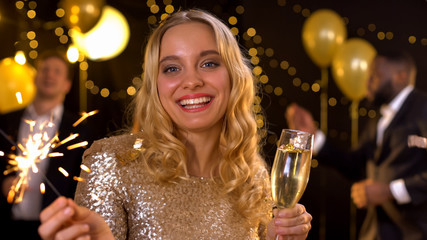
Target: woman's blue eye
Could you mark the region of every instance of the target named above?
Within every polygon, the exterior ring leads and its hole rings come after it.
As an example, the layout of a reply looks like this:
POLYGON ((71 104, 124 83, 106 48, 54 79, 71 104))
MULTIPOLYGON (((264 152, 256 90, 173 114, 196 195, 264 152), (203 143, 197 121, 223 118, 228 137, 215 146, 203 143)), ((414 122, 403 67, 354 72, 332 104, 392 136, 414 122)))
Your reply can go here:
POLYGON ((168 67, 166 68, 165 68, 163 72, 166 73, 170 72, 174 72, 178 71, 178 68, 176 67, 168 67))
POLYGON ((206 67, 215 67, 219 65, 220 64, 218 64, 214 62, 208 62, 206 63, 205 63, 201 66, 206 67))

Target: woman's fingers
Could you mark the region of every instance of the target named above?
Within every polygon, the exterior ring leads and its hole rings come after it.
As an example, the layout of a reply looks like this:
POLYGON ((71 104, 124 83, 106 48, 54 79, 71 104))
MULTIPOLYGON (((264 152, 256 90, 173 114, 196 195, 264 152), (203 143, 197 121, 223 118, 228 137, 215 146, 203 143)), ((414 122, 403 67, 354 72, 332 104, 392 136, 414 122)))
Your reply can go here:
POLYGON ((76 238, 76 240, 91 240, 91 239, 90 235, 86 235, 76 238))
POLYGON ((311 224, 312 216, 308 213, 303 205, 299 204, 293 208, 287 209, 280 209, 280 210, 274 220, 275 229, 277 235, 288 236, 292 238, 283 238, 286 239, 305 239, 308 233, 311 228, 311 224))
POLYGON ((69 239, 90 239, 89 233, 90 227, 89 229, 89 225, 85 224, 74 224, 76 225, 72 225, 65 229, 60 231, 55 235, 55 239, 64 239, 62 240, 69 239))
POLYGON ((276 217, 285 218, 292 218, 298 216, 302 214, 307 211, 306 210, 305 208, 302 204, 298 204, 292 208, 280 208, 276 215, 275 215, 276 217))
POLYGON ((48 220, 49 219, 60 210, 64 209, 67 205, 67 200, 66 198, 61 196, 61 197, 58 198, 51 204, 42 211, 40 215, 40 220, 42 223, 48 220))
POLYGON ((75 212, 72 219, 76 221, 84 221, 85 218, 89 217, 90 213, 91 213, 90 210, 84 207, 78 206, 72 199, 68 199, 68 205, 74 209, 75 211, 75 212))
POLYGON ((277 226, 276 224, 276 234, 280 235, 293 236, 306 236, 311 228, 311 223, 309 222, 307 223, 306 223, 290 227, 288 226, 277 226))
POLYGON ((42 223, 39 228, 38 231, 40 235, 43 239, 51 239, 70 221, 75 212, 73 208, 66 205, 62 208, 58 208, 58 206, 62 206, 62 201, 47 207, 51 209, 46 209, 46 211, 41 219, 43 218, 42 223))
POLYGON ((310 223, 312 219, 311 215, 307 213, 303 214, 302 214, 296 217, 290 218, 283 218, 277 217, 274 222, 276 226, 289 227, 306 224, 306 223, 310 223))

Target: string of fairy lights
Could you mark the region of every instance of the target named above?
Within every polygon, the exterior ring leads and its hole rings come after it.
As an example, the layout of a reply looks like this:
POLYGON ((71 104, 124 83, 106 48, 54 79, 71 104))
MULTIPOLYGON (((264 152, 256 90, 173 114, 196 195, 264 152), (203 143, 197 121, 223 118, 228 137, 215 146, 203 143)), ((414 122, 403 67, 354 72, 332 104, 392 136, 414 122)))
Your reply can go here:
MULTIPOLYGON (((311 91, 315 93, 320 92, 320 80, 317 80, 312 83, 303 79, 297 75, 297 67, 292 65, 288 60, 284 59, 279 60, 275 58, 275 50, 271 47, 267 47, 263 45, 263 38, 260 32, 253 27, 250 27, 245 30, 238 27, 239 18, 244 15, 245 9, 243 5, 238 5, 226 20, 235 36, 241 36, 248 46, 248 54, 253 67, 253 73, 261 84, 265 93, 279 97, 279 103, 284 107, 288 101, 283 96, 285 92, 282 87, 273 85, 265 68, 261 67, 261 63, 268 62, 267 66, 273 69, 279 68, 285 72, 292 81, 292 84, 295 88, 305 92, 311 91)), ((135 94, 142 82, 141 77, 134 77, 127 89, 111 90, 105 87, 98 86, 95 81, 91 80, 87 74, 90 65, 82 53, 77 60, 81 71, 82 77, 86 79, 85 86, 89 93, 114 100, 124 99, 135 94)), ((151 14, 147 19, 147 23, 153 26, 177 10, 173 5, 172 0, 165 0, 161 1, 151 0, 147 0, 146 5, 149 9, 151 14)), ((36 30, 32 29, 22 33, 20 37, 22 39, 14 45, 19 45, 24 43, 28 43, 29 50, 25 53, 29 58, 36 59, 38 55, 37 49, 39 45, 36 30)), ((369 33, 374 33, 379 41, 390 41, 396 38, 394 31, 382 31, 373 23, 366 26, 357 27, 356 34, 361 37, 369 33)), ((21 14, 26 16, 29 20, 33 20, 37 18, 37 1, 23 1, 19 0, 14 3, 21 14)), ((277 0, 278 7, 290 7, 294 13, 306 18, 311 15, 312 11, 298 3, 290 4, 285 0, 277 0)), ((54 26, 54 23, 45 23, 46 25, 51 24, 48 28, 53 30, 58 39, 59 43, 65 45, 70 43, 70 35, 66 28, 62 26, 54 26)), ((408 44, 414 45, 417 44, 427 47, 427 38, 413 35, 407 35, 408 44)), ((329 107, 333 107, 339 104, 346 106, 350 101, 344 96, 339 100, 335 97, 329 97, 328 102, 329 107)), ((375 110, 371 110, 361 107, 359 110, 359 116, 374 118, 376 114, 375 110)), ((267 137, 267 131, 263 129, 266 121, 260 113, 257 118, 258 127, 263 135, 267 137)), ((262 99, 258 96, 254 105, 254 109, 257 114, 261 112, 261 105, 262 99)), ((56 9, 56 16, 60 18, 64 17, 65 11, 61 8, 56 9)), ((272 144, 277 140, 276 136, 271 136, 267 141, 272 144)), ((334 130, 330 130, 330 135, 339 135, 334 130)), ((343 21, 347 24, 351 21, 345 16, 343 21)), ((341 138, 347 138, 349 134, 341 133, 341 138)))

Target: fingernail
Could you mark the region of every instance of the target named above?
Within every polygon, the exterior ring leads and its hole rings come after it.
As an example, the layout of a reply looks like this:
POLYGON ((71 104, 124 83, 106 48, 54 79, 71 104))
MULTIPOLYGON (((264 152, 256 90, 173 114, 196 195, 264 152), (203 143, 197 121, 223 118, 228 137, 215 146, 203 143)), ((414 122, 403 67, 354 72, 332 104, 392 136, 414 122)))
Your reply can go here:
POLYGON ((282 221, 277 219, 273 222, 277 225, 283 224, 282 223, 282 221))
POLYGON ((88 224, 84 224, 83 227, 84 231, 89 231, 90 229, 89 225, 88 224))
POLYGON ((278 217, 282 217, 282 218, 287 216, 287 214, 283 212, 279 212, 278 217))
POLYGON ((82 240, 90 240, 90 238, 91 240, 90 235, 86 235, 82 237, 82 240))
POLYGON ((64 197, 63 199, 62 197, 58 199, 57 204, 57 205, 61 206, 59 207, 65 206, 66 202, 64 197))
POLYGON ((68 207, 66 209, 65 207, 64 214, 67 215, 71 215, 72 213, 72 208, 68 207))

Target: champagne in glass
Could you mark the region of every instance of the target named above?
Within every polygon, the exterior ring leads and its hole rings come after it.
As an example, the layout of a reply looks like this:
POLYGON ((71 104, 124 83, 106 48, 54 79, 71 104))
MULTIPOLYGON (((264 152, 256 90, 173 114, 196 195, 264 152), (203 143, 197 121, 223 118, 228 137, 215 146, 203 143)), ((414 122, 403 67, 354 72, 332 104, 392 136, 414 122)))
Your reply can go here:
POLYGON ((308 182, 311 165, 313 139, 313 135, 309 133, 295 130, 283 129, 281 134, 273 165, 271 174, 272 194, 273 200, 278 208, 289 208, 294 207, 301 197, 304 192, 308 182))

